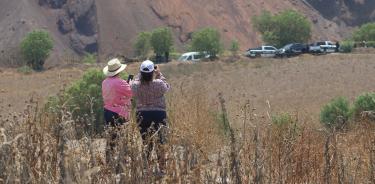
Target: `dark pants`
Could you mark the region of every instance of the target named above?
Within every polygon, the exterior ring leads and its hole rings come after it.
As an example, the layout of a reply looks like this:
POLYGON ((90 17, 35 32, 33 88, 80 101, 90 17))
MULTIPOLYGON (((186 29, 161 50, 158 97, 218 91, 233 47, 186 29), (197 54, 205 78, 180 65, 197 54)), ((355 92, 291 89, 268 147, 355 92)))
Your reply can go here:
POLYGON ((161 127, 167 125, 167 117, 165 111, 139 111, 135 114, 137 114, 137 121, 144 144, 146 144, 148 149, 147 148, 146 152, 144 156, 149 161, 152 150, 156 147, 156 151, 158 159, 159 167, 160 171, 165 171, 166 165, 166 158, 165 151, 163 146, 166 142, 166 127, 161 127), (158 139, 155 145, 152 139, 156 137, 158 139))
POLYGON ((118 133, 120 126, 126 123, 126 120, 118 114, 109 110, 105 109, 104 108, 104 113, 105 127, 110 131, 109 134, 110 137, 109 138, 107 141, 106 157, 107 163, 111 163, 109 162, 111 161, 113 156, 112 155, 118 141, 118 137, 119 137, 118 133))
POLYGON ((106 109, 104 109, 104 114, 105 124, 108 128, 108 126, 114 127, 122 125, 125 123, 125 119, 119 116, 120 115, 116 113, 108 110, 106 109))
POLYGON ((166 121, 167 117, 166 115, 166 111, 139 111, 135 114, 137 114, 137 122, 140 129, 140 132, 144 141, 146 138, 150 138, 150 136, 152 136, 159 130, 158 135, 159 141, 162 144, 166 143, 165 142, 165 134, 164 136, 165 131, 164 130, 160 130, 159 129, 162 125, 166 126, 166 121))

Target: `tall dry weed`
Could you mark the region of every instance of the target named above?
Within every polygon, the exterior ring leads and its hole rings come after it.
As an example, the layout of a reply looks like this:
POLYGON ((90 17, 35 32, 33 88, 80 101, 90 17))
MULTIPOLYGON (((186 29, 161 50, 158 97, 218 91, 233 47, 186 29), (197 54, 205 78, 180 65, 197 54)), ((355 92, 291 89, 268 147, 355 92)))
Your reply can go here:
POLYGON ((76 122, 69 111, 64 110, 56 115, 52 115, 42 110, 34 103, 30 104, 23 115, 9 118, 1 121, 0 170, 0 183, 7 183, 374 183, 375 128, 371 123, 361 122, 344 132, 327 132, 310 125, 315 122, 303 121, 297 115, 293 115, 294 124, 283 126, 275 126, 267 116, 258 116, 259 112, 253 107, 250 100, 241 102, 240 122, 236 122, 228 117, 229 136, 222 134, 216 113, 231 115, 232 109, 228 108, 225 95, 210 99, 207 88, 198 84, 182 85, 175 87, 168 96, 168 140, 166 145, 153 147, 150 158, 146 154, 150 147, 142 143, 136 122, 132 119, 128 124, 117 129, 108 130, 102 135, 78 136, 76 122), (159 175, 160 165, 157 159, 161 149, 166 154, 165 175, 159 175), (114 148, 110 149, 106 144, 114 131, 118 134, 114 148))

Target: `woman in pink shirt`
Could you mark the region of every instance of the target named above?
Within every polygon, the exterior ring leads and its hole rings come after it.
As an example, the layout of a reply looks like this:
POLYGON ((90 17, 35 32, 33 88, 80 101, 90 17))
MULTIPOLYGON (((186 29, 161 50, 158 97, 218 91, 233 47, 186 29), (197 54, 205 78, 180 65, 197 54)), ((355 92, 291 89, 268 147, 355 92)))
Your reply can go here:
POLYGON ((108 77, 102 82, 102 93, 104 105, 104 115, 106 126, 116 126, 121 125, 125 123, 129 120, 130 109, 131 103, 132 93, 130 85, 124 80, 119 77, 119 74, 124 71, 127 65, 121 64, 120 60, 116 58, 109 61, 107 66, 103 69, 103 73, 108 77))

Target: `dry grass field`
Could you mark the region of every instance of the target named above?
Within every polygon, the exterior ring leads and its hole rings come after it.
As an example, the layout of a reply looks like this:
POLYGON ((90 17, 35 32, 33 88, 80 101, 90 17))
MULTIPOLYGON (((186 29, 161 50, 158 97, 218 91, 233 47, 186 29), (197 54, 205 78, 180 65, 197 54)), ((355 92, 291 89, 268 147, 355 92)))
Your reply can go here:
MULTIPOLYGON (((334 54, 322 56, 306 55, 288 59, 251 59, 243 58, 235 62, 207 62, 195 64, 168 63, 159 66, 173 87, 167 97, 170 128, 168 144, 163 147, 167 156, 166 174, 162 177, 155 173, 159 167, 155 159, 145 160, 143 154, 146 148, 142 145, 133 120, 126 126, 120 129, 120 137, 112 160, 108 162, 100 150, 103 144, 99 141, 106 138, 107 134, 87 137, 79 140, 75 137, 74 120, 69 112, 62 110, 59 116, 47 114, 41 110, 37 110, 35 101, 42 101, 47 95, 55 95, 62 87, 80 77, 85 69, 81 66, 58 69, 27 75, 20 74, 2 69, 0 76, 1 105, 0 136, 0 183, 153 183, 375 183, 375 125, 365 120, 353 123, 347 130, 338 132, 328 132, 319 123, 319 112, 321 107, 334 97, 345 96, 352 100, 361 93, 375 91, 375 72, 374 54, 334 54), (292 121, 279 127, 272 123, 269 117, 282 112, 292 113, 292 121), (223 121, 230 124, 224 133, 223 121), (227 115, 227 120, 220 119, 218 115, 227 115), (31 96, 35 97, 33 102, 28 101, 31 96)), ((131 73, 136 73, 138 64, 131 64, 127 70, 131 73)))
POLYGON ((218 93, 222 93, 227 104, 228 111, 232 121, 239 121, 235 119, 240 115, 240 108, 245 104, 249 102, 252 107, 257 109, 256 112, 259 116, 267 116, 267 112, 270 113, 287 112, 295 114, 299 114, 304 118, 310 119, 314 122, 319 122, 319 114, 321 107, 333 98, 340 96, 344 96, 352 100, 357 96, 365 92, 371 92, 375 91, 375 80, 374 73, 375 69, 374 54, 351 54, 353 55, 331 54, 333 55, 319 56, 306 55, 289 59, 257 59, 253 60, 244 58, 240 61, 235 63, 221 62, 219 64, 209 63, 203 63, 196 65, 173 64, 162 67, 169 78, 175 91, 183 89, 195 89, 199 93, 206 96, 215 103, 218 93))

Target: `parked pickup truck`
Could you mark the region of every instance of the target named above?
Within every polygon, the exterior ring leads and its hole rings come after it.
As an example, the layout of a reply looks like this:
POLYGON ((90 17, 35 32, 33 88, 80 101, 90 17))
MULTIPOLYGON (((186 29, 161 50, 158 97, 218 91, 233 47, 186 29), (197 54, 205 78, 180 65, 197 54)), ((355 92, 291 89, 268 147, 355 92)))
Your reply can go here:
POLYGON ((256 48, 248 49, 245 54, 248 57, 254 58, 257 57, 275 57, 276 53, 277 53, 278 49, 272 46, 263 46, 256 48))
POLYGON ((328 53, 335 52, 336 50, 336 46, 333 42, 329 41, 321 41, 323 42, 318 42, 311 44, 310 44, 309 48, 309 52, 312 53, 328 53))

